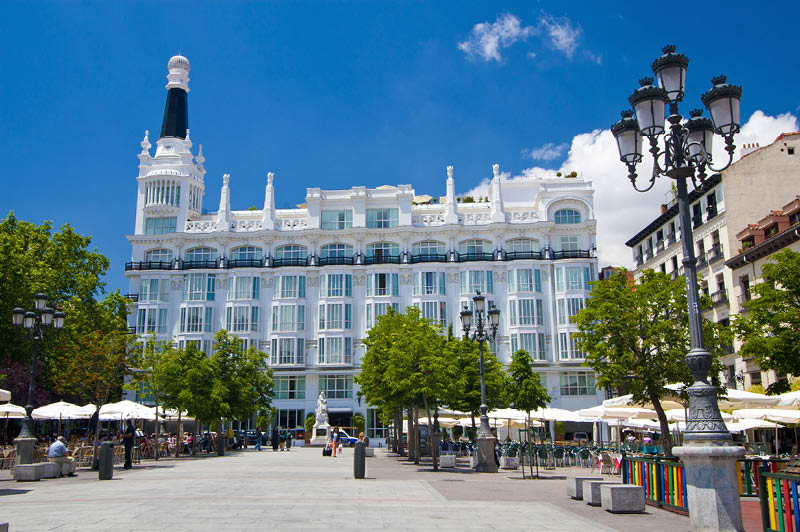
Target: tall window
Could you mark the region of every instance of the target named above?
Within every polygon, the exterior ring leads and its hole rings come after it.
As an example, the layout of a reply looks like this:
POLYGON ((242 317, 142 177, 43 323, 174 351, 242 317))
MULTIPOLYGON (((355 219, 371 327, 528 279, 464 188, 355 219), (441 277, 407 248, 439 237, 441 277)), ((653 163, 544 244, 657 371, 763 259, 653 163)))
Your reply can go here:
POLYGON ((320 297, 352 297, 352 274, 328 274, 320 276, 320 297))
POLYGON ((569 322, 574 322, 574 319, 578 312, 584 308, 584 298, 569 298, 567 299, 569 318, 569 322))
POLYGON ((396 297, 399 293, 399 289, 398 274, 394 273, 376 273, 372 274, 367 274, 367 296, 386 296, 391 295, 396 297))
POLYGON ((539 269, 517 269, 508 271, 508 293, 529 292, 542 292, 541 281, 541 273, 539 269))
POLYGON ((579 249, 578 236, 574 235, 569 236, 559 236, 560 250, 565 251, 571 251, 579 249))
POLYGON ((562 209, 555 212, 554 219, 556 224, 576 224, 581 222, 581 217, 579 211, 572 209, 562 209))
POLYGON ((231 252, 231 260, 260 260, 262 256, 262 251, 260 248, 249 246, 243 246, 235 248, 231 252))
POLYGON ((181 307, 179 324, 181 333, 212 332, 213 326, 213 307, 195 306, 181 307))
POLYGON ((278 412, 277 421, 276 425, 282 427, 291 428, 304 427, 304 420, 305 410, 301 409, 289 409, 285 410, 281 408, 278 412))
POLYGON ((413 272, 413 295, 445 295, 446 279, 445 272, 413 272))
POLYGON ((226 330, 234 332, 253 332, 258 331, 259 315, 259 306, 236 305, 238 306, 230 306, 226 307, 226 330))
POLYGON ((459 242, 459 254, 472 254, 491 253, 491 244, 488 240, 474 239, 459 242))
POLYGON ((352 305, 349 303, 328 303, 319 305, 319 330, 352 329, 352 305))
POLYGON ((543 303, 541 299, 526 298, 526 299, 509 300, 509 324, 512 326, 533 326, 543 324, 543 303))
POLYGON ((271 338, 270 364, 274 365, 279 364, 304 364, 304 349, 305 341, 303 338, 289 337, 271 338))
POLYGON ((140 283, 139 302, 156 302, 160 301, 165 302, 169 300, 169 285, 170 281, 167 279, 142 279, 140 283))
POLYGON ((399 253, 399 247, 397 243, 383 242, 379 242, 375 243, 372 243, 367 246, 367 256, 371 258, 398 257, 399 253))
POLYGON ((177 217, 152 217, 145 219, 145 234, 150 235, 172 233, 176 232, 177 222, 177 217))
POLYGON ((561 359, 569 359, 569 338, 567 333, 559 333, 559 350, 561 359))
POLYGON ((282 399, 286 400, 291 399, 305 399, 305 376, 276 376, 273 378, 275 399, 282 399))
POLYGON ((353 248, 351 245, 336 243, 322 246, 321 251, 321 257, 325 258, 336 257, 353 257, 353 248))
POLYGON ((305 298, 306 278, 305 276, 291 275, 283 275, 275 278, 275 287, 274 298, 305 298))
POLYGON ((566 267, 566 290, 584 290, 583 275, 583 269, 580 267, 566 267))
POLYGON ((471 294, 479 291, 482 293, 493 293, 493 273, 490 271, 461 271, 460 276, 461 294, 471 294))
POLYGON ((379 316, 385 315, 390 307, 397 312, 399 304, 395 303, 383 302, 385 303, 370 303, 366 304, 366 329, 368 330, 376 324, 379 316))
POLYGON ((517 238, 506 241, 506 252, 531 252, 539 250, 539 245, 537 241, 527 238, 517 238))
POLYGON ((583 352, 578 348, 578 339, 575 334, 571 334, 569 339, 570 343, 571 359, 583 359, 585 356, 583 352))
POLYGON ((415 303, 415 306, 420 309, 423 318, 424 318, 435 324, 445 327, 447 326, 447 321, 446 302, 442 301, 423 301, 415 303))
POLYGON ((305 328, 305 306, 293 304, 273 304, 272 309, 272 332, 286 332, 303 331, 305 328))
POLYGON ((206 247, 197 247, 186 251, 185 258, 186 262, 208 262, 216 260, 216 250, 212 248, 206 247))
POLYGON ((399 208, 385 208, 383 209, 367 209, 366 218, 367 228, 389 228, 398 226, 399 214, 399 208))
POLYGON ((259 299, 260 295, 260 277, 242 277, 238 276, 231 279, 231 287, 228 292, 228 300, 238 300, 259 299))
POLYGON ((167 249, 157 249, 146 252, 145 257, 145 261, 152 262, 171 262, 173 257, 172 251, 167 249))
POLYGON ((353 377, 349 375, 320 375, 320 391, 325 392, 325 396, 329 399, 349 399, 353 397, 353 377))
POLYGON ((437 241, 422 241, 412 244, 412 254, 427 257, 441 255, 445 254, 445 244, 437 241))
POLYGON ((344 210, 321 210, 321 228, 324 230, 328 230, 347 229, 352 228, 353 211, 348 209, 344 210))
POLYGON ((140 334, 151 333, 158 334, 162 334, 166 333, 168 308, 138 308, 136 333, 140 334))
POLYGON ((562 396, 584 396, 596 394, 595 379, 594 374, 587 372, 580 372, 574 371, 572 372, 564 372, 560 374, 560 387, 562 396))
POLYGON ((215 274, 193 274, 184 274, 184 288, 183 301, 213 301, 215 298, 215 274))
POLYGON ((319 337, 317 341, 318 346, 319 364, 352 364, 352 337, 319 337))
POLYGON ((511 335, 511 343, 512 353, 514 353, 520 349, 524 350, 536 360, 546 360, 545 347, 545 333, 519 333, 511 335))
POLYGON ((297 245, 284 245, 276 248, 275 253, 275 259, 305 259, 307 256, 307 249, 305 246, 297 245))
POLYGON ((369 438, 380 439, 385 438, 389 427, 380 420, 379 410, 371 408, 367 410, 367 418, 366 422, 367 430, 367 435, 369 438))

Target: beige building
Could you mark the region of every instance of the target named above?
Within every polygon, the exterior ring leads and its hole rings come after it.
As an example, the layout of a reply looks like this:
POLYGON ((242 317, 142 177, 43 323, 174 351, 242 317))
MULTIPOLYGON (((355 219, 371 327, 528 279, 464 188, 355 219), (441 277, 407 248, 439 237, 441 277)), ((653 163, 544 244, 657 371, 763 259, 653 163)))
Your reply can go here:
MULTIPOLYGON (((733 281, 733 292, 730 304, 730 310, 732 314, 747 312, 746 304, 751 298, 751 287, 762 281, 762 269, 764 264, 769 262, 774 254, 787 248, 800 253, 800 196, 795 196, 793 200, 778 210, 774 210, 756 223, 750 224, 736 234, 738 254, 726 262, 726 266, 731 270, 733 281)), ((756 384, 762 384, 765 388, 777 381, 786 379, 786 375, 776 375, 774 371, 762 371, 752 358, 737 357, 727 368, 727 381, 740 388, 747 388, 756 384)), ((741 343, 737 340, 735 346, 737 352, 741 343)))
MULTIPOLYGON (((742 148, 742 158, 721 173, 712 175, 689 194, 693 244, 697 260, 698 283, 701 292, 711 297, 711 306, 703 311, 707 319, 726 324, 739 307, 731 305, 729 293, 734 284, 734 274, 725 262, 739 254, 740 245, 736 234, 772 209, 781 206, 800 192, 800 152, 800 133, 787 133, 780 136, 769 146, 748 145, 742 148)), ((677 201, 673 200, 670 204, 661 206, 661 214, 626 243, 633 251, 636 279, 644 270, 651 269, 670 274, 675 278, 683 274, 682 262, 683 257, 677 201)), ((724 366, 737 368, 737 355, 732 347, 730 354, 722 360, 724 366)), ((745 386, 731 381, 728 386, 745 386)), ((738 368, 730 377, 737 375, 738 368)))

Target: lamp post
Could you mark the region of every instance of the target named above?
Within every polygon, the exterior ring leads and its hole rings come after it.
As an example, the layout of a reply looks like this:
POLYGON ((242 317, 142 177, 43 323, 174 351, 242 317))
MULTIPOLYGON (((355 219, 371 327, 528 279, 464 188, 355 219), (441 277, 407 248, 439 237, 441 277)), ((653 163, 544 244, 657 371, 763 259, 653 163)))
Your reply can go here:
POLYGON ((712 78, 713 87, 700 97, 712 119, 702 117, 703 111, 699 109, 692 110, 687 121, 679 114, 678 105, 684 97, 686 71, 689 61, 686 56, 675 52, 675 45, 662 48, 663 55, 653 61, 652 66, 658 85, 652 77, 641 78, 640 85, 628 99, 634 110, 623 110, 621 120, 612 126, 622 162, 627 165, 629 178, 635 190, 645 192, 652 189, 658 176, 666 176, 676 181, 689 316, 690 350, 685 357, 695 382, 688 389, 689 411, 683 446, 674 448, 674 454, 681 457, 685 466, 690 518, 694 530, 739 531, 743 529, 737 482, 736 459, 744 455, 744 448, 731 445, 732 438, 722 419, 717 401, 717 390, 708 380, 713 358, 704 345, 688 194, 688 179, 696 188, 704 182, 707 169, 718 173, 732 164, 734 151, 733 136, 740 131, 739 107, 742 88, 726 83, 725 75, 712 78), (637 186, 636 166, 642 159, 642 137, 647 137, 654 161, 653 172, 644 188, 637 186), (728 159, 715 168, 711 152, 715 133, 723 138, 728 159))
POLYGON ((498 328, 500 311, 495 308, 485 311, 485 297, 478 292, 473 298, 474 313, 466 307, 460 314, 465 337, 470 337, 470 331, 472 327, 474 317, 476 322, 474 331, 471 338, 479 343, 480 361, 480 380, 481 406, 480 427, 477 435, 478 449, 478 463, 476 471, 481 472, 498 472, 498 467, 495 461, 495 439, 491 432, 487 413, 488 409, 486 394, 484 362, 484 341, 494 341, 498 328), (485 321, 488 321, 488 328, 485 327, 485 321))
POLYGON ((36 439, 34 434, 32 413, 33 409, 33 395, 35 384, 35 374, 40 342, 49 331, 53 330, 57 332, 64 326, 65 314, 47 306, 47 296, 41 292, 34 295, 34 311, 27 311, 19 307, 14 309, 12 313, 12 323, 18 329, 24 328, 33 342, 33 353, 28 390, 27 403, 25 407, 26 415, 23 419, 21 432, 15 440, 17 447, 17 464, 23 465, 33 463, 33 450, 36 439))

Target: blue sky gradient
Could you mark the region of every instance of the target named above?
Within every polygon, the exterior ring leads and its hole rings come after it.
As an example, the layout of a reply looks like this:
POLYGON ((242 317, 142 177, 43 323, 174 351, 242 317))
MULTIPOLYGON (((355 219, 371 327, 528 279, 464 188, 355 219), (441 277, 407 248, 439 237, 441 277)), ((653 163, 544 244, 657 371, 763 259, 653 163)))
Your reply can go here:
MULTIPOLYGON (((180 50, 191 60, 189 120, 194 147, 202 142, 207 162, 205 209, 217 209, 222 173, 231 173, 232 208, 262 207, 266 171, 276 171, 276 205, 283 209, 304 201, 305 187, 342 188, 411 183, 419 194, 444 195, 446 164, 454 164, 457 192, 464 193, 490 175, 492 162, 514 175, 532 166, 560 167, 575 136, 611 125, 664 43, 674 43, 690 57, 686 111, 698 104, 712 76, 724 71, 732 82, 743 85, 742 121, 758 109, 770 116, 798 112, 798 69, 793 57, 800 4, 782 4, 779 13, 750 2, 683 3, 681 17, 667 17, 657 6, 639 2, 303 2, 4 2, 0 6, 0 45, 0 145, 3 192, 0 211, 36 222, 71 223, 79 232, 93 235, 93 245, 112 259, 108 288, 128 288, 121 269, 131 250, 124 236, 133 230, 139 143, 146 128, 156 140, 164 107, 167 59, 180 50), (512 15, 520 24, 516 35, 505 35, 489 60, 468 43, 476 24, 500 22, 512 15), (536 161, 529 152, 550 144, 536 161)), ((595 179, 595 188, 604 186, 603 179, 625 179, 621 163, 617 174, 595 179)))

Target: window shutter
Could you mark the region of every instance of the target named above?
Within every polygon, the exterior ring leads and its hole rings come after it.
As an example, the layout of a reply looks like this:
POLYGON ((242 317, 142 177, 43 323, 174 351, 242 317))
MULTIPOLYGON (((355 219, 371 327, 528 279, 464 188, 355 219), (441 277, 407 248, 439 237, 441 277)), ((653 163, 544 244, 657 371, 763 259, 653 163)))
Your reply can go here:
POLYGON ((541 292, 542 291, 541 286, 541 271, 537 268, 534 272, 535 291, 537 292, 541 292))
POLYGON ((393 296, 398 296, 399 292, 398 279, 398 274, 394 273, 393 273, 391 278, 392 286, 392 292, 391 292, 393 296))
POLYGON ((304 319, 305 309, 305 305, 297 305, 297 331, 304 331, 304 325, 305 321, 304 319))
POLYGON ((420 272, 414 272, 413 275, 413 295, 419 295, 420 291, 420 272))
POLYGON ((486 289, 487 293, 492 294, 493 292, 493 272, 491 271, 486 271, 486 289))
POLYGON ((305 298, 306 281, 306 277, 304 276, 299 276, 298 279, 298 297, 301 298, 305 298))
POLYGON ((352 275, 350 274, 346 274, 345 277, 345 296, 348 297, 352 296, 352 275))

